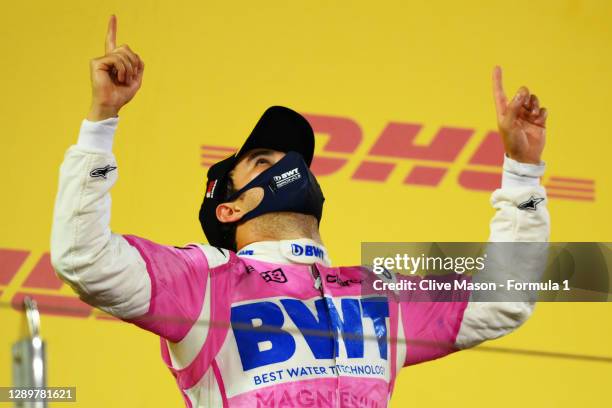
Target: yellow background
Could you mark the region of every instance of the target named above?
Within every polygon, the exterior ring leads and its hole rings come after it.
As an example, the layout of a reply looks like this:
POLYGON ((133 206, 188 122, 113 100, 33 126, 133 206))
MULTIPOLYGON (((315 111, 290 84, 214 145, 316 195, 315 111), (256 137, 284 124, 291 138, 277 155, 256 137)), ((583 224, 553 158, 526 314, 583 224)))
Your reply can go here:
MULTIPOLYGON (((108 15, 118 15, 118 44, 127 43, 146 61, 143 89, 122 112, 114 151, 122 173, 113 193, 112 230, 175 245, 204 240, 197 218, 204 187, 204 169, 199 165, 200 144, 238 146, 267 106, 280 103, 302 112, 350 117, 361 125, 365 138, 349 165, 336 174, 320 179, 327 198, 322 233, 335 264, 358 264, 361 241, 485 241, 491 212, 487 193, 465 191, 456 184, 456 176, 487 131, 496 127, 489 79, 493 65, 503 65, 508 95, 524 84, 534 91, 550 111, 548 141, 544 157, 550 174, 596 179, 596 202, 550 200, 554 241, 611 241, 610 136, 612 69, 612 3, 605 1, 401 1, 305 2, 105 1, 3 2, 0 29, 0 125, 2 142, 0 220, 0 248, 28 249, 33 252, 0 298, 0 386, 10 386, 10 346, 22 333, 23 317, 6 306, 42 253, 48 251, 52 210, 60 164, 67 147, 76 141, 80 122, 88 110, 90 94, 88 60, 102 54, 108 15), (400 184, 411 163, 401 163, 386 183, 351 181, 350 176, 388 121, 424 123, 423 143, 441 126, 473 127, 477 131, 438 188, 410 187, 400 184)), ((609 403, 612 364, 485 352, 476 349, 401 371, 391 406, 591 406, 609 403)), ((157 338, 130 325, 92 319, 63 318, 44 315, 42 332, 48 344, 50 386, 77 386, 79 407, 181 407, 182 399, 171 376, 160 360, 157 338)), ((611 304, 539 304, 533 317, 517 333, 488 344, 502 347, 612 356, 611 304)))

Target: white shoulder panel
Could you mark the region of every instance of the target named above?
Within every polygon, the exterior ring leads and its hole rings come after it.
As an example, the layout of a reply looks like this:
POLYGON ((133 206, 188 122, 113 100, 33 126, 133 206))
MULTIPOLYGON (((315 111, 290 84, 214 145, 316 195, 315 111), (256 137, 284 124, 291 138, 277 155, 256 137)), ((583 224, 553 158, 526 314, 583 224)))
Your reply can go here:
POLYGON ((227 249, 215 247, 207 244, 203 244, 197 243, 197 244, 204 254, 207 260, 209 268, 213 268, 224 264, 228 262, 230 258, 229 252, 227 249))
POLYGON ((208 334, 210 322, 211 310, 210 272, 207 277, 206 289, 202 308, 197 320, 193 325, 185 337, 179 343, 167 342, 172 365, 175 369, 181 369, 189 365, 196 357, 204 344, 208 334))

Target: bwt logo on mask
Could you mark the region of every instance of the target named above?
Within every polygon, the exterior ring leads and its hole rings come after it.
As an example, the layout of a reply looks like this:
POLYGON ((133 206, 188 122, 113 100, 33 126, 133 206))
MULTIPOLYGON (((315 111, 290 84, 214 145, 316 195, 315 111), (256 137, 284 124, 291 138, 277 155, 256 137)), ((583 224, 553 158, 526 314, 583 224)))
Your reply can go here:
POLYGON ((314 256, 324 260, 324 252, 321 248, 311 245, 307 245, 291 244, 292 254, 296 256, 314 256))
POLYGON ((299 172, 298 168, 295 168, 278 176, 273 176, 273 179, 276 184, 276 187, 279 188, 299 179, 300 179, 301 176, 299 172))
POLYGON ((279 176, 274 176, 274 180, 277 181, 279 181, 285 179, 294 175, 299 175, 299 173, 298 168, 294 168, 294 169, 284 173, 279 176))

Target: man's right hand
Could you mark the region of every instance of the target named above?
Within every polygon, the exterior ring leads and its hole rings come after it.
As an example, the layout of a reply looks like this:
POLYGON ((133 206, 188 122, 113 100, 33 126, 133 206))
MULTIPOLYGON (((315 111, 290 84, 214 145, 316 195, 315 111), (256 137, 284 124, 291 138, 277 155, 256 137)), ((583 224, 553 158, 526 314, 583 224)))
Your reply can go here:
POLYGON ((120 109, 132 99, 141 86, 144 68, 144 64, 138 55, 131 50, 126 44, 116 47, 116 35, 117 19, 113 14, 109 21, 105 44, 105 55, 91 60, 90 65, 92 89, 92 104, 87 119, 91 121, 98 121, 117 116, 120 109))

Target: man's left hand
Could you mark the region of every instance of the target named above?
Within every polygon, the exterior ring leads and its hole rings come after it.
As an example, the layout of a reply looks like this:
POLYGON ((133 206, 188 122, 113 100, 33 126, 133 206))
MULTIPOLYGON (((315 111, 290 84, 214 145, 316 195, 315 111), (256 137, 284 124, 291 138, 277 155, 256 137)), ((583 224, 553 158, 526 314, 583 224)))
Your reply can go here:
POLYGON ((519 162, 537 164, 541 164, 541 156, 545 143, 545 125, 547 117, 547 110, 539 105, 539 101, 535 94, 530 94, 529 90, 524 86, 520 88, 512 100, 509 103, 503 89, 501 67, 495 66, 493 73, 493 90, 497 114, 498 127, 503 140, 506 153, 509 157, 519 162))

